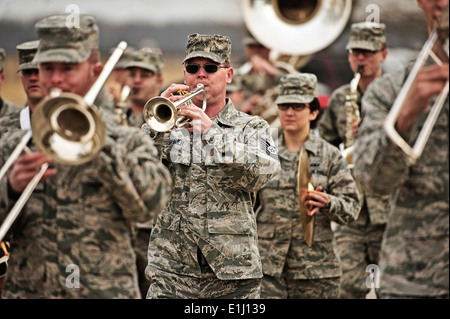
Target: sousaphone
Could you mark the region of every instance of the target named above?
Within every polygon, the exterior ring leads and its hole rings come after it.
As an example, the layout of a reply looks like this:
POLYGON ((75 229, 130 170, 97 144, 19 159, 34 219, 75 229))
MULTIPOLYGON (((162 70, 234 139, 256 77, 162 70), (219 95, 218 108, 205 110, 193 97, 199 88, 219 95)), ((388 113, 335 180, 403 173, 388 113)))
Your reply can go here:
POLYGON ((352 0, 242 0, 242 7, 245 24, 250 32, 260 43, 269 48, 279 56, 297 56, 294 60, 296 64, 295 68, 300 68, 299 63, 308 63, 310 55, 325 48, 335 41, 345 28, 351 14, 352 0))

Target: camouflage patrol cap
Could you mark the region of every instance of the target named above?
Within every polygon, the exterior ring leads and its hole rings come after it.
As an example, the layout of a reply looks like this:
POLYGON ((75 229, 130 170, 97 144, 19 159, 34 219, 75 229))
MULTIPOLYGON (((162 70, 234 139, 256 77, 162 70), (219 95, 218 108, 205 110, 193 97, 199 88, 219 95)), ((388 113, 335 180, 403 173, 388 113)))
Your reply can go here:
POLYGON ((384 44, 386 43, 385 28, 385 24, 381 23, 367 22, 361 22, 359 23, 355 23, 351 25, 351 32, 349 41, 346 47, 347 50, 352 49, 363 49, 367 50, 376 51, 384 44))
POLYGON ((20 64, 18 69, 17 72, 27 69, 38 69, 38 65, 37 64, 32 62, 33 59, 38 49, 39 44, 39 40, 34 40, 36 41, 28 41, 20 44, 16 46, 17 51, 18 49, 19 59, 19 64, 20 64))
POLYGON ((129 58, 124 64, 123 68, 137 67, 145 69, 157 73, 161 73, 164 66, 162 54, 158 53, 160 50, 146 48, 142 48, 131 53, 129 58))
POLYGON ((188 36, 188 40, 186 49, 185 56, 183 63, 190 59, 197 57, 208 58, 215 62, 219 63, 230 62, 231 46, 231 41, 229 37, 220 35, 208 35, 192 34, 188 36))
POLYGON ((314 99, 318 97, 318 88, 317 79, 316 75, 309 73, 298 73, 296 74, 289 74, 285 75, 280 79, 279 84, 280 93, 279 94, 275 101, 276 104, 295 103, 311 103, 314 99))
POLYGON ((4 62, 6 58, 6 53, 4 49, 2 48, 0 48, 0 71, 2 71, 3 70, 4 62))
POLYGON ((98 49, 99 45, 99 30, 95 18, 88 15, 80 15, 79 23, 79 27, 72 27, 68 24, 69 14, 62 14, 47 17, 36 23, 35 27, 40 41, 40 46, 32 63, 55 62, 79 63, 88 59, 92 51, 98 49))

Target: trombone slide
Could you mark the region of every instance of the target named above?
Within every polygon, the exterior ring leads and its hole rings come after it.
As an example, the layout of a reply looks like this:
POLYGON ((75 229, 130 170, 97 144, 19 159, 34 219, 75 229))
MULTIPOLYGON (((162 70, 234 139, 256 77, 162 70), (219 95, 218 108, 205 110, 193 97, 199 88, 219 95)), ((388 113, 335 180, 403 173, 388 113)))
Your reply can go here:
POLYGON ((395 128, 395 124, 402 109, 405 101, 420 70, 427 60, 438 38, 438 34, 436 30, 434 30, 427 41, 424 45, 413 67, 388 114, 384 124, 384 128, 389 138, 401 148, 406 154, 411 165, 414 164, 421 155, 444 103, 449 91, 449 82, 447 81, 446 85, 435 101, 424 124, 423 128, 419 134, 414 145, 410 146, 400 135, 395 128))
POLYGON ((24 206, 39 182, 46 171, 49 165, 50 164, 46 163, 41 166, 39 171, 33 178, 27 186, 5 219, 2 224, 0 228, 0 243, 16 219, 24 206))
POLYGON ((0 181, 3 178, 8 170, 21 154, 24 149, 25 149, 27 144, 31 138, 32 136, 32 131, 28 130, 26 134, 24 135, 19 143, 13 151, 5 163, 0 170, 0 181))
POLYGON ((84 97, 84 101, 85 101, 87 105, 93 105, 95 100, 100 92, 103 86, 123 53, 127 47, 127 42, 121 41, 115 49, 106 63, 102 71, 95 82, 91 87, 84 97))

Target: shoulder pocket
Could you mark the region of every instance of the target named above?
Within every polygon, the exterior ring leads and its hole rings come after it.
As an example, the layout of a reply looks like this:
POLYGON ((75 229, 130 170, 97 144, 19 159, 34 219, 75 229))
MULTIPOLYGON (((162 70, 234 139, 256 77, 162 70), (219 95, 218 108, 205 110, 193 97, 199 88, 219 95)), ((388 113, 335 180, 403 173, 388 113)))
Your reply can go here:
POLYGON ((208 212, 207 215, 208 228, 208 232, 212 234, 230 234, 234 235, 243 234, 250 234, 251 222, 250 223, 249 213, 246 211, 217 211, 213 212, 208 212))

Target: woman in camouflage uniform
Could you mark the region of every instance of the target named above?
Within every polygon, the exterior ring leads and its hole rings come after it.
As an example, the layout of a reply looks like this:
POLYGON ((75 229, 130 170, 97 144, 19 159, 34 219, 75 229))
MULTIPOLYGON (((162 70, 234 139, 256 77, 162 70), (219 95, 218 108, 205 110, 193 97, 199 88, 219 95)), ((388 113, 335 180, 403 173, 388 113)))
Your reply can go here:
POLYGON ((331 227, 331 221, 343 224, 356 219, 360 208, 360 199, 358 191, 345 160, 341 155, 339 150, 315 134, 310 134, 311 124, 317 117, 319 110, 317 80, 315 75, 306 73, 285 75, 280 81, 280 94, 276 99, 283 131, 278 141, 278 150, 282 171, 266 185, 258 194, 260 205, 257 212, 259 247, 263 268, 262 298, 337 298, 339 294, 339 282, 342 272, 331 227), (300 220, 297 178, 299 155, 303 147, 307 151, 312 173, 312 179, 315 189, 306 193, 306 202, 311 208, 307 213, 315 216, 314 234, 312 247, 308 247, 304 239, 300 220))

